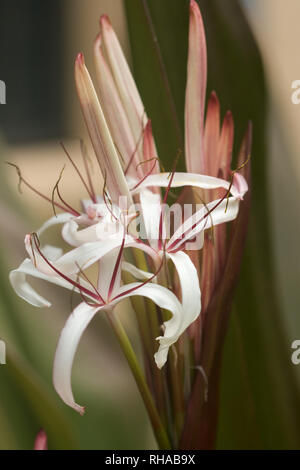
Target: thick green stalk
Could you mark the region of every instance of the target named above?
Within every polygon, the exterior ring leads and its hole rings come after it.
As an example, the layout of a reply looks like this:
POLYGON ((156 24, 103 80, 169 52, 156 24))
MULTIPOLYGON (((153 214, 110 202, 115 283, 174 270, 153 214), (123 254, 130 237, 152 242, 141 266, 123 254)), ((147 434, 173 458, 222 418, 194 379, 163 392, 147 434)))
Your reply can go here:
POLYGON ((176 448, 177 448, 183 427, 185 414, 185 407, 181 377, 178 368, 178 360, 176 346, 171 346, 169 354, 170 356, 169 361, 169 365, 171 382, 172 388, 171 386, 172 399, 173 413, 175 433, 175 438, 176 448))
POLYGON ((107 317, 119 342, 122 350, 126 358, 140 392, 149 416, 152 427, 159 447, 164 450, 171 449, 171 445, 167 434, 154 403, 151 393, 146 382, 145 377, 138 361, 128 337, 121 323, 112 310, 107 311, 107 317))

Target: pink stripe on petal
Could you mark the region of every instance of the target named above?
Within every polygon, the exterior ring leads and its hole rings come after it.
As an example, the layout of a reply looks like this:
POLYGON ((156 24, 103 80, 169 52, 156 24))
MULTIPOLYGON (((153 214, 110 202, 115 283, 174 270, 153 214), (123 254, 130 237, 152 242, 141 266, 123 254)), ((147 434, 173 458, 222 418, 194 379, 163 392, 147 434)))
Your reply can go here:
POLYGON ((232 113, 228 111, 225 116, 223 122, 219 144, 218 157, 218 168, 222 173, 217 176, 227 179, 230 177, 230 167, 232 158, 232 154, 234 135, 234 125, 232 113))
POLYGON ((216 93, 213 91, 208 102, 204 134, 204 144, 205 160, 209 175, 217 177, 218 175, 218 150, 220 135, 220 104, 216 93))

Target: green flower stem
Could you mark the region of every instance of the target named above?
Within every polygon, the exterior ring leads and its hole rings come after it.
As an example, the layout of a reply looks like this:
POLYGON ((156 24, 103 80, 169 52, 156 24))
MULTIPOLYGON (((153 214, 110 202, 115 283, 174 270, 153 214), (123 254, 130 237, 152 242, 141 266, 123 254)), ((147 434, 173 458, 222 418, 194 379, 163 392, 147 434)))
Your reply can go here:
POLYGON ((121 323, 118 318, 114 313, 112 309, 107 312, 107 317, 111 325, 118 340, 122 350, 127 360, 129 366, 132 372, 148 413, 155 436, 160 449, 167 450, 172 448, 167 434, 154 403, 151 393, 146 382, 145 378, 131 344, 127 335, 121 323))
POLYGON ((182 384, 181 377, 177 366, 178 362, 178 354, 175 346, 171 346, 169 353, 170 357, 168 367, 169 365, 171 383, 172 399, 172 404, 174 421, 176 441, 176 447, 180 438, 183 427, 184 421, 185 412, 185 408, 182 384))

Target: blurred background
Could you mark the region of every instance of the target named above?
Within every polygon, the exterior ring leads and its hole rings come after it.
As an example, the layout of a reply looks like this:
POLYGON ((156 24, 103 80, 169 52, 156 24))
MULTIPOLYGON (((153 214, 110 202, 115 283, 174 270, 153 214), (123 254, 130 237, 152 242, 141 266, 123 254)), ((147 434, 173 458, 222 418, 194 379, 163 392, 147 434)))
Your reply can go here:
MULTIPOLYGON (((44 220, 52 215, 52 208, 24 187, 21 195, 18 191, 18 180, 14 169, 5 165, 5 160, 19 165, 25 177, 40 191, 49 195, 66 160, 59 143, 62 139, 74 158, 80 157, 79 138, 87 136, 77 99, 73 76, 74 60, 78 52, 84 52, 88 67, 93 76, 93 42, 97 34, 100 14, 108 14, 131 64, 131 52, 123 0, 21 0, 1 0, 0 31, 0 79, 6 83, 6 105, 0 105, 1 158, 0 211, 0 258, 1 262, 0 339, 6 340, 9 364, 0 366, 0 449, 31 449, 36 433, 41 426, 47 428, 52 448, 110 449, 147 448, 155 446, 143 406, 131 375, 105 320, 99 316, 82 339, 72 372, 75 394, 79 402, 87 406, 86 416, 82 418, 66 408, 53 391, 51 379, 53 357, 59 333, 70 310, 70 300, 61 290, 40 284, 39 289, 54 303, 50 310, 38 310, 17 299, 7 281, 8 272, 19 264, 25 256, 23 241, 24 234, 37 229, 44 220)), ((244 0, 241 5, 253 32, 263 60, 268 95, 267 118, 268 161, 267 168, 267 187, 271 225, 271 246, 275 272, 276 289, 281 306, 281 322, 287 345, 300 337, 300 319, 299 314, 300 294, 299 208, 299 191, 300 105, 291 104, 292 82, 300 79, 300 57, 298 53, 300 4, 298 0, 276 0, 244 0)), ((73 176, 72 170, 67 167, 63 177, 63 193, 67 200, 76 202, 82 193, 73 176)), ((130 320, 130 309, 125 305, 120 312, 137 347, 134 324, 130 320)), ((300 382, 300 367, 294 366, 296 379, 300 382)), ((56 240, 56 230, 50 231, 52 241, 56 240)))

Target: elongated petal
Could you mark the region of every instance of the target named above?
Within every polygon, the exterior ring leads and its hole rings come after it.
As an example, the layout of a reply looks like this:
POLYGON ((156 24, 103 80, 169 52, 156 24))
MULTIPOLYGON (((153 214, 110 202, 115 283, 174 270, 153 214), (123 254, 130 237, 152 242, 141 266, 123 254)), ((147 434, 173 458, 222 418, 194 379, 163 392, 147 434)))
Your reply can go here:
POLYGON ((97 241, 98 238, 97 233, 97 225, 95 224, 91 226, 81 230, 79 230, 79 226, 75 220, 71 220, 63 226, 62 232, 62 236, 65 241, 72 246, 79 246, 84 243, 89 242, 97 241))
POLYGON ((98 307, 91 307, 84 303, 80 303, 75 309, 69 317, 61 333, 56 350, 53 369, 53 383, 56 391, 64 402, 82 415, 84 414, 84 407, 80 406, 76 404, 73 395, 71 384, 71 374, 74 357, 81 337, 87 327, 96 314, 101 309, 98 307))
POLYGON ((175 295, 171 291, 164 287, 156 284, 150 283, 142 285, 139 283, 132 283, 121 287, 118 301, 131 296, 137 295, 149 298, 161 308, 168 310, 172 313, 172 318, 164 323, 164 329, 165 327, 164 335, 157 338, 160 343, 159 349, 155 355, 155 360, 158 367, 161 368, 166 363, 169 348, 173 343, 177 341, 182 323, 184 314, 181 304, 175 295), (130 292, 126 294, 127 290, 130 292))
POLYGON ((193 263, 188 255, 182 251, 167 255, 172 261, 174 264, 179 278, 181 290, 183 314, 182 322, 178 331, 178 337, 182 334, 189 325, 199 316, 201 309, 201 295, 197 270, 196 269, 193 263))
POLYGON ((185 103, 185 150, 187 171, 195 173, 207 173, 208 169, 204 153, 204 138, 203 133, 205 100, 207 76, 207 58, 206 43, 204 27, 200 11, 196 1, 192 0, 190 3, 189 43, 188 57, 187 80, 185 103))
POLYGON ((135 140, 135 144, 137 145, 141 138, 143 130, 147 123, 147 119, 141 99, 134 80, 116 35, 107 16, 103 15, 100 20, 101 31, 110 67, 121 99, 135 140))
MULTIPOLYGON (((29 235, 25 238, 27 250, 31 257, 31 261, 38 273, 43 274, 48 278, 60 278, 61 273, 62 274, 73 280, 73 276, 97 262, 104 256, 121 246, 123 238, 123 232, 120 232, 106 240, 104 244, 102 240, 94 242, 86 243, 64 254, 54 261, 46 261, 34 246, 34 241, 31 245, 29 235)), ((136 243, 133 238, 126 234, 125 239, 125 246, 135 245, 136 243)), ((41 249, 42 253, 45 250, 41 249)))
POLYGON ((119 238, 109 239, 105 243, 101 243, 101 241, 85 243, 79 247, 72 250, 62 256, 55 264, 56 268, 69 274, 76 273, 78 272, 78 266, 82 269, 86 269, 100 259, 105 255, 120 246, 121 241, 120 236, 119 238))
POLYGON ((25 259, 18 268, 10 272, 9 277, 10 282, 13 288, 18 296, 32 305, 38 307, 50 307, 51 303, 37 293, 30 285, 26 280, 26 273, 35 277, 41 277, 41 273, 36 270, 32 264, 31 260, 25 259))
MULTIPOLYGON (((62 271, 68 273, 68 275, 78 273, 79 267, 82 269, 86 269, 93 264, 97 262, 110 253, 121 246, 123 238, 123 234, 121 231, 115 236, 106 239, 105 243, 101 240, 94 242, 86 243, 70 251, 64 255, 55 263, 53 263, 54 267, 62 271)), ((135 247, 141 249, 153 257, 155 253, 151 247, 137 241, 129 235, 125 235, 124 247, 135 247)), ((114 267, 112 264, 111 271, 113 271, 114 267)))
POLYGON ((207 163, 208 174, 217 177, 218 175, 218 156, 220 133, 220 104, 217 95, 213 91, 208 102, 204 134, 204 143, 205 159, 207 163))
POLYGON ((167 244, 167 250, 176 250, 184 243, 193 238, 200 232, 220 224, 234 220, 237 216, 239 208, 239 199, 232 197, 221 202, 219 200, 213 201, 203 207, 184 222, 182 226, 177 229, 167 244))
POLYGON ((126 181, 119 158, 112 139, 100 105, 91 79, 88 71, 84 63, 83 55, 79 54, 75 63, 75 79, 79 98, 82 110, 91 139, 97 159, 98 159, 102 172, 104 178, 106 178, 108 190, 113 201, 118 204, 120 196, 125 196, 130 206, 132 202, 126 181))
MULTIPOLYGON (((179 187, 190 186, 197 187, 203 189, 212 189, 223 188, 228 190, 231 184, 227 181, 222 179, 200 174, 186 173, 182 173, 178 172, 174 174, 172 182, 170 188, 179 187)), ((132 189, 132 194, 135 194, 139 192, 143 189, 151 186, 168 187, 171 177, 170 173, 161 173, 154 175, 150 175, 141 182, 136 188, 132 189)), ((234 196, 235 194, 235 189, 232 185, 231 191, 234 196)))
MULTIPOLYGON (((27 281, 26 278, 27 275, 50 282, 55 285, 79 292, 79 290, 74 288, 69 282, 60 277, 50 276, 45 275, 47 274, 42 273, 35 268, 30 259, 25 259, 18 268, 10 272, 9 276, 10 282, 17 295, 32 305, 38 307, 50 307, 51 303, 37 293, 30 285, 27 281)), ((89 285, 82 280, 81 281, 81 285, 84 287, 89 288, 89 285)), ((76 281, 76 276, 70 276, 70 278, 76 281)))
POLYGON ((218 156, 218 168, 221 173, 221 177, 227 179, 230 175, 230 169, 232 157, 233 144, 234 138, 234 125, 232 113, 228 111, 225 116, 224 121, 222 127, 221 135, 219 143, 218 156))
POLYGON ((101 47, 102 39, 100 34, 95 42, 94 49, 94 53, 97 76, 100 93, 100 100, 113 137, 114 142, 118 149, 122 159, 121 162, 125 170, 129 166, 128 174, 134 177, 142 175, 142 168, 138 164, 139 160, 135 142, 130 125, 112 75, 110 70, 105 60, 101 47))

